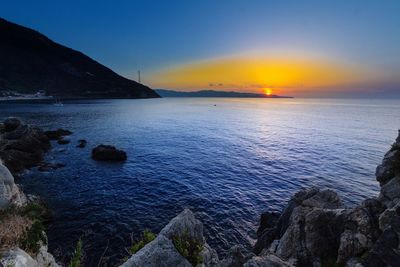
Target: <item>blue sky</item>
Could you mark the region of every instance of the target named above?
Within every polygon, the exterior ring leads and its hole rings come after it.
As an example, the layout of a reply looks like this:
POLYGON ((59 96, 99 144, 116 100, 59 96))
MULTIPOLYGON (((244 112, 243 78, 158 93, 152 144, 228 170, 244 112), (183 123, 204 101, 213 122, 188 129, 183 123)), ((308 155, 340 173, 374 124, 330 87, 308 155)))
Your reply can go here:
POLYGON ((0 16, 11 21, 38 30, 57 42, 81 51, 125 76, 135 78, 137 69, 142 69, 144 81, 154 82, 153 73, 167 69, 212 59, 245 55, 284 54, 309 55, 313 57, 338 60, 342 64, 372 67, 387 76, 379 78, 376 84, 388 87, 393 92, 399 84, 395 77, 400 71, 400 1, 244 1, 150 1, 9 1, 1 0, 0 16))

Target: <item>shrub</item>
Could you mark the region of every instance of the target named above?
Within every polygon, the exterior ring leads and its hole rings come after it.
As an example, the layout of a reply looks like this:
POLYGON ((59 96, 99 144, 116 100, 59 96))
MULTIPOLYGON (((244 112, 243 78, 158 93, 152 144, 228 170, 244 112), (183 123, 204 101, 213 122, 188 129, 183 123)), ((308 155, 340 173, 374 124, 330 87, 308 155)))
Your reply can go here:
POLYGON ((45 229, 41 221, 37 220, 32 225, 28 230, 22 239, 20 240, 20 244, 23 250, 24 250, 34 255, 38 254, 41 244, 47 245, 47 239, 44 232, 45 229))
POLYGON ((173 242, 176 248, 180 254, 184 257, 194 266, 203 262, 202 256, 200 254, 203 249, 203 244, 195 240, 189 236, 187 231, 185 231, 182 235, 173 237, 173 242))
POLYGON ((141 239, 137 242, 133 243, 129 249, 129 253, 132 255, 134 254, 142 248, 148 243, 152 241, 156 238, 156 235, 150 231, 146 229, 143 232, 141 239))
POLYGON ((79 239, 76 246, 73 256, 71 259, 69 265, 68 263, 68 267, 79 267, 81 266, 81 262, 83 257, 83 244, 81 239, 79 239))

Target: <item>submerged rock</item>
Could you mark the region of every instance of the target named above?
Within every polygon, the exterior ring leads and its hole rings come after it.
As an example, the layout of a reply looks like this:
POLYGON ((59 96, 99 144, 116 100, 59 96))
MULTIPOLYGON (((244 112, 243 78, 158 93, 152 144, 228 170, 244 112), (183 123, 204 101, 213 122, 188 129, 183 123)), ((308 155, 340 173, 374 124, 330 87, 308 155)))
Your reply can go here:
POLYGON ((46 131, 45 134, 50 140, 58 140, 63 137, 66 136, 71 135, 72 133, 71 131, 60 128, 59 129, 52 131, 46 131))
POLYGON ((86 147, 87 141, 85 139, 81 139, 79 140, 78 141, 78 145, 77 146, 78 148, 82 148, 86 147))
POLYGON ((100 145, 98 146, 92 150, 92 157, 94 160, 103 161, 125 161, 127 158, 126 152, 117 149, 113 146, 107 145, 100 145))
POLYGON ((56 142, 61 145, 69 144, 70 143, 70 139, 63 137, 61 138, 56 142))
POLYGON ((43 172, 47 172, 51 170, 54 170, 65 167, 67 165, 60 163, 49 163, 43 162, 43 164, 42 162, 38 168, 39 171, 43 172))

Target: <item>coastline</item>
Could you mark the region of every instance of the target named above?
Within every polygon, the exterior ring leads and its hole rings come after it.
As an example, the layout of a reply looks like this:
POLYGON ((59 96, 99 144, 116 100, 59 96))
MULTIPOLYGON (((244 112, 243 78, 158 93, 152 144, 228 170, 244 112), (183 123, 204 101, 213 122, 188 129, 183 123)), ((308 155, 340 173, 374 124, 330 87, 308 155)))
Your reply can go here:
MULTIPOLYGON (((191 262, 177 246, 177 241, 186 238, 187 243, 195 243, 201 247, 197 254, 202 260, 201 266, 334 266, 327 263, 335 263, 348 266, 384 266, 389 265, 396 266, 398 258, 397 251, 391 244, 387 244, 389 235, 398 235, 397 220, 398 222, 397 208, 400 196, 399 175, 396 165, 397 159, 400 153, 400 133, 398 138, 384 158, 383 162, 377 169, 376 178, 381 184, 381 193, 379 197, 368 199, 351 209, 343 206, 338 194, 331 190, 323 190, 315 188, 310 188, 302 190, 293 196, 281 214, 266 212, 261 215, 260 224, 257 234, 257 242, 252 253, 234 245, 225 259, 219 259, 217 254, 207 243, 204 236, 202 223, 196 219, 194 214, 187 209, 173 219, 159 234, 156 238, 134 253, 131 258, 122 266, 192 266, 191 262), (390 258, 381 253, 391 253, 390 258), (169 262, 174 265, 164 265, 169 262)), ((6 177, 8 193, 10 203, 17 206, 22 206, 35 199, 24 194, 14 182, 13 177, 3 167, 2 178, 6 177)), ((22 126, 25 130, 19 138, 26 140, 26 136, 34 136, 36 140, 43 138, 43 151, 42 156, 48 150, 44 136, 44 132, 35 127, 20 124, 7 133, 13 132, 22 126)), ((28 257, 18 247, 5 253, 1 261, 12 260, 22 255, 26 258, 31 257, 41 267, 40 263, 39 254, 28 257)), ((47 246, 43 245, 40 249, 41 257, 45 254, 48 259, 52 259, 51 254, 47 254, 47 246)), ((32 166, 40 162, 42 158, 36 161, 32 166)), ((13 174, 18 171, 11 167, 13 174)))

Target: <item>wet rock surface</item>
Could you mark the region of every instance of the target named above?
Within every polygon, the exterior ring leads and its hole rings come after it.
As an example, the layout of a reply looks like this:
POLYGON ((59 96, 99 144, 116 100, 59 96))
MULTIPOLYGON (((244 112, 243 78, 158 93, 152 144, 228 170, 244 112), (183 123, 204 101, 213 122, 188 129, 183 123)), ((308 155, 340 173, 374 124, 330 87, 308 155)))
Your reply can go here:
POLYGON ((43 159, 45 152, 49 150, 51 146, 50 142, 43 130, 35 126, 25 125, 22 122, 15 118, 7 119, 3 123, 5 130, 0 136, 0 157, 6 167, 13 173, 21 172, 25 169, 30 168, 40 163, 43 159))
POLYGON ((98 146, 92 150, 92 157, 94 160, 101 161, 125 161, 127 158, 126 152, 123 151, 115 148, 114 146, 108 145, 100 145, 98 146))

